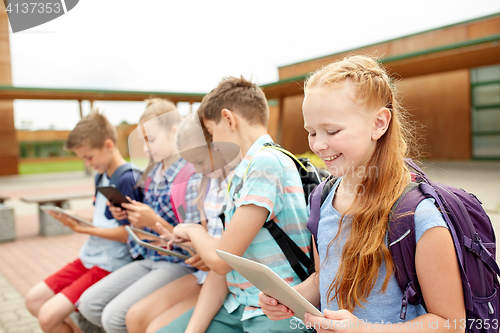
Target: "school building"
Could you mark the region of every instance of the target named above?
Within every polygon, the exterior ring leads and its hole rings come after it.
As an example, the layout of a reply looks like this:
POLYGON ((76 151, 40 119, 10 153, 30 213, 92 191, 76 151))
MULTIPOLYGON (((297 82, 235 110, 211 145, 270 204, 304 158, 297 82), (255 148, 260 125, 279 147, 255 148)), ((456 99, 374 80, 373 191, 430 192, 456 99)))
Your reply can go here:
MULTIPOLYGON (((286 148, 297 154, 309 151, 306 132, 303 127, 301 108, 303 96, 303 83, 308 74, 326 64, 352 54, 363 54, 378 57, 394 76, 399 79, 397 83, 404 105, 416 121, 425 126, 426 145, 423 150, 426 157, 432 160, 500 159, 500 13, 358 48, 279 67, 279 81, 261 86, 270 102, 270 115, 269 130, 271 135, 286 148)), ((137 92, 30 88, 12 87, 10 53, 7 15, 0 2, 0 175, 17 174, 19 158, 37 155, 35 141, 18 141, 14 124, 13 99, 56 99, 88 101, 102 100, 137 101, 146 99, 152 94, 158 97, 168 98, 174 102, 199 102, 204 95, 161 92, 137 92)), ((39 148, 38 153, 53 155, 63 146, 59 139, 49 147, 39 148)))
POLYGON ((276 127, 278 142, 295 153, 302 153, 308 151, 307 133, 303 128, 301 105, 303 97, 303 82, 309 73, 327 64, 353 54, 361 54, 379 57, 395 78, 399 78, 397 86, 403 99, 403 104, 412 115, 412 119, 425 126, 426 147, 422 149, 428 159, 443 160, 500 159, 500 13, 495 14, 359 48, 279 67, 279 81, 263 86, 266 96, 277 101, 279 114, 273 117, 279 121, 271 125, 276 127))

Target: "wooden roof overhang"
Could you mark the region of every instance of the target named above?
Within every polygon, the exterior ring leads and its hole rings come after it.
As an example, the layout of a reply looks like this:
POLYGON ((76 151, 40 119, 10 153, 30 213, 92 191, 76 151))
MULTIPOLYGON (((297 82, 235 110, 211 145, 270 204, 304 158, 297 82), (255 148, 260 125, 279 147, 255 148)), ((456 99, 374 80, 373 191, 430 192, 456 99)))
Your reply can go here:
MULTIPOLYGON (((486 37, 438 47, 405 54, 382 58, 381 61, 391 74, 397 78, 406 78, 455 70, 496 64, 500 63, 500 34, 486 37)), ((268 99, 279 99, 288 96, 303 94, 304 79, 310 74, 306 74, 284 79, 273 83, 261 86, 265 93, 268 99)), ((335 57, 329 57, 325 64, 345 57, 347 54, 342 53, 335 57)), ((350 51, 349 54, 355 54, 357 51, 350 51)))
POLYGON ((10 100, 15 99, 31 99, 54 100, 76 100, 80 101, 84 100, 95 101, 143 101, 148 98, 155 97, 166 98, 175 103, 180 102, 186 102, 193 103, 201 101, 205 94, 199 93, 189 93, 130 91, 106 90, 67 89, 45 88, 19 87, 8 86, 0 86, 0 99, 6 99, 10 100))

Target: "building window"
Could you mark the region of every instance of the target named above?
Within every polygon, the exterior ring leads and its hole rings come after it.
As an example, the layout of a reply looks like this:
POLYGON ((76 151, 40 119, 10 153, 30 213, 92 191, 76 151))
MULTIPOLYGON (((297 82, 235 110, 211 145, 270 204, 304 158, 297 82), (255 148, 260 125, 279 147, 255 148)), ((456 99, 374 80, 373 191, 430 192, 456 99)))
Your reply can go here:
POLYGON ((471 69, 471 99, 472 134, 473 158, 480 159, 500 159, 500 65, 483 67, 471 69))

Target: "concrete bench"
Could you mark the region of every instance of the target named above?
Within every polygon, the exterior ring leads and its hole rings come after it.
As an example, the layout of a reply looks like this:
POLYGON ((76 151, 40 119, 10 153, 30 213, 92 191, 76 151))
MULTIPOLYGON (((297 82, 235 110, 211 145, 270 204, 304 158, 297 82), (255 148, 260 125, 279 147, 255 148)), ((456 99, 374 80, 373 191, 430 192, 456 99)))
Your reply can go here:
POLYGON ((16 230, 14 212, 14 208, 4 205, 4 201, 9 199, 9 197, 0 194, 0 242, 9 241, 15 240, 16 236, 16 230))
POLYGON ((21 200, 28 203, 37 203, 39 207, 40 236, 51 236, 71 233, 73 231, 68 227, 67 227, 40 209, 40 206, 47 205, 56 206, 65 209, 69 209, 69 200, 90 198, 94 196, 94 192, 74 192, 76 193, 55 194, 36 196, 22 197, 21 200))

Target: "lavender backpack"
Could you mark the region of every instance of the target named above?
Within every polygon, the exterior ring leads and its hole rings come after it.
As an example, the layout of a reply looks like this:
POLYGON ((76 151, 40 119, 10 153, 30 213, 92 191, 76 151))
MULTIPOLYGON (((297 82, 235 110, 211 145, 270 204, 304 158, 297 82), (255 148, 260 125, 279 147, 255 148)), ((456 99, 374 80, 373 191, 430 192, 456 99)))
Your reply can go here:
MULTIPOLYGON (((498 294, 500 269, 495 260, 496 243, 494 231, 490 220, 475 195, 464 190, 433 182, 425 174, 413 161, 408 159, 407 164, 415 173, 415 181, 408 186, 393 207, 389 222, 388 243, 396 268, 396 279, 403 293, 400 318, 405 321, 408 302, 414 305, 421 304, 426 307, 416 275, 415 262, 416 245, 414 215, 417 205, 426 198, 434 198, 437 208, 441 211, 452 235, 462 280, 466 317, 466 322, 447 323, 448 328, 465 328, 466 332, 498 332, 500 317, 500 306, 498 294)), ((307 225, 317 243, 320 208, 336 179, 331 177, 315 188, 310 197, 311 212, 307 225)))

